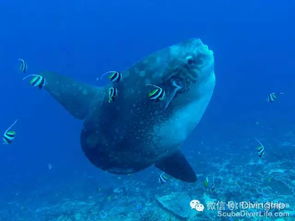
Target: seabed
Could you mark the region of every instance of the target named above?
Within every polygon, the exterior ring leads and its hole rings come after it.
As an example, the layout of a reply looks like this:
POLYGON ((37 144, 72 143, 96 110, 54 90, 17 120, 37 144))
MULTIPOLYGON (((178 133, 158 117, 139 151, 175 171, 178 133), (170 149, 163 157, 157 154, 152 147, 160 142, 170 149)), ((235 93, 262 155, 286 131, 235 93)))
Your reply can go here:
MULTIPOLYGON (((287 154, 294 152, 295 135, 291 132, 272 142, 276 150, 281 150, 278 154, 271 155, 270 149, 263 159, 258 158, 254 149, 253 154, 250 150, 255 143, 245 145, 245 149, 249 150, 248 155, 235 154, 229 150, 238 143, 232 142, 214 147, 209 145, 206 153, 206 147, 201 147, 205 150, 193 159, 189 158, 198 175, 198 181, 194 184, 189 184, 170 178, 163 185, 158 182, 160 172, 152 168, 134 175, 124 176, 116 176, 96 170, 92 173, 76 171, 64 179, 54 178, 54 174, 58 169, 53 167, 52 171, 48 171, 51 175, 46 184, 38 185, 28 191, 20 191, 0 200, 0 220, 25 221, 92 221, 100 220, 105 221, 177 221, 181 220, 194 221, 209 221, 213 220, 240 221, 256 220, 287 221, 295 220, 295 178, 294 159, 287 154), (249 212, 267 212, 267 214, 279 212, 281 217, 240 217, 218 216, 218 208, 209 209, 208 205, 220 202, 228 203, 232 201, 238 202, 267 203, 265 202, 282 203, 287 207, 282 209, 273 208, 269 209, 244 209, 249 212), (189 202, 194 199, 198 200, 206 206, 204 212, 199 212, 191 208, 189 202), (212 150, 223 152, 210 157, 212 150), (209 186, 204 185, 205 177, 209 177, 209 186)), ((242 209, 230 209, 226 206, 222 211, 227 213, 240 211, 242 209)), ((247 143, 247 141, 238 141, 242 143, 247 143)))

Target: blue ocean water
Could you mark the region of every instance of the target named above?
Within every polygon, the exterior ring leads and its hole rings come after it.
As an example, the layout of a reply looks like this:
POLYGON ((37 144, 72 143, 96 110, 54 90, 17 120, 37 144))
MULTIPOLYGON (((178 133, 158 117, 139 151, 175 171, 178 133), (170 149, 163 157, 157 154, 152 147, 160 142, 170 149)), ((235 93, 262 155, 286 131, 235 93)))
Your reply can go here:
MULTIPOLYGON (((295 214, 295 170, 294 166, 295 152, 294 79, 295 61, 294 1, 237 1, 149 0, 106 1, 80 0, 69 1, 3 0, 0 4, 0 65, 1 79, 0 86, 1 100, 0 131, 1 135, 17 119, 16 129, 17 135, 13 144, 0 146, 0 220, 178 220, 179 216, 158 202, 161 195, 173 198, 172 193, 186 194, 192 199, 197 199, 203 202, 223 201, 282 202, 290 205, 286 212, 295 214), (19 72, 19 57, 26 61, 29 73, 39 73, 46 70, 57 72, 97 86, 96 78, 108 70, 125 70, 142 58, 158 50, 194 37, 199 38, 214 51, 215 61, 216 87, 210 104, 200 123, 181 148, 199 177, 195 184, 187 184, 172 178, 162 185, 158 182, 160 171, 152 167, 138 173, 126 176, 120 176, 104 172, 94 167, 83 154, 80 145, 80 134, 82 123, 71 116, 43 90, 39 91, 21 79, 25 76, 19 72), (265 147, 265 155, 261 159, 257 154, 257 138, 265 147), (267 96, 272 92, 279 94, 274 103, 267 102, 267 96), (208 190, 204 182, 208 176, 210 186, 214 184, 214 191, 208 190)), ((231 220, 231 218, 218 216, 217 212, 207 210, 202 213, 189 215, 188 220, 231 220)), ((277 220, 282 217, 241 217, 237 220, 277 220)), ((291 220, 295 217, 283 217, 282 220, 291 220)))

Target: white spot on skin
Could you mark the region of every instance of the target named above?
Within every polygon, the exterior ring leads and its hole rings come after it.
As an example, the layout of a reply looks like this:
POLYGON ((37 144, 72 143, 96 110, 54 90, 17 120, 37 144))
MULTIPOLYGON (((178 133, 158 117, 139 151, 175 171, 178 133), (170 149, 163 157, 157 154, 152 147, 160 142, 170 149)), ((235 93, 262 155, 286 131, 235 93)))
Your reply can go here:
POLYGON ((175 45, 170 47, 170 52, 172 56, 175 55, 176 55, 180 54, 180 50, 179 46, 175 45))
POLYGON ((158 64, 162 62, 162 58, 161 57, 157 57, 156 62, 158 64))
POLYGON ((86 96, 87 94, 88 96, 88 92, 85 88, 82 92, 82 94, 86 96))
POLYGON ((139 74, 140 77, 144 77, 145 75, 145 71, 140 71, 139 74))

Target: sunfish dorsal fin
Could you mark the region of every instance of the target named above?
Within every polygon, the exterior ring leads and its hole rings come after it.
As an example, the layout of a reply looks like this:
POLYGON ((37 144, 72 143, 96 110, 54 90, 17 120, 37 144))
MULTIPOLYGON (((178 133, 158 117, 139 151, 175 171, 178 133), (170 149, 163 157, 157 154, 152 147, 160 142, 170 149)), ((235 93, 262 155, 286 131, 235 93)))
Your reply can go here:
POLYGON ((168 174, 178 179, 182 180, 186 182, 195 182, 197 179, 195 173, 183 155, 179 150, 171 155, 162 159, 154 165, 158 168, 168 174))
POLYGON ((78 82, 70 78, 56 73, 50 72, 44 72, 39 75, 44 77, 46 81, 45 88, 60 104, 76 118, 82 120, 86 118, 90 111, 92 107, 102 101, 103 97, 104 97, 102 93, 103 89, 86 84, 78 82))

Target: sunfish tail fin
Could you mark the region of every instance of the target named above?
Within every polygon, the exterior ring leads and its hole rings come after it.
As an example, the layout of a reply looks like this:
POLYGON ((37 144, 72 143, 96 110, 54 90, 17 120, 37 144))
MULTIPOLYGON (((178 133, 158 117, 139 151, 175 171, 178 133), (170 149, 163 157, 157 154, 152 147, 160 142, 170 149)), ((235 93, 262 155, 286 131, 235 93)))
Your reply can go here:
POLYGON ((160 160, 160 161, 155 164, 156 167, 175 178, 179 179, 183 181, 192 183, 196 181, 197 179, 196 175, 192 168, 183 155, 180 151, 178 151, 173 154, 160 160))
POLYGON ((69 112, 76 118, 82 120, 86 118, 92 106, 99 103, 103 98, 102 93, 103 89, 101 88, 95 87, 82 83, 76 81, 70 78, 56 73, 50 72, 44 72, 39 74, 45 78, 46 83, 44 88, 69 112))

